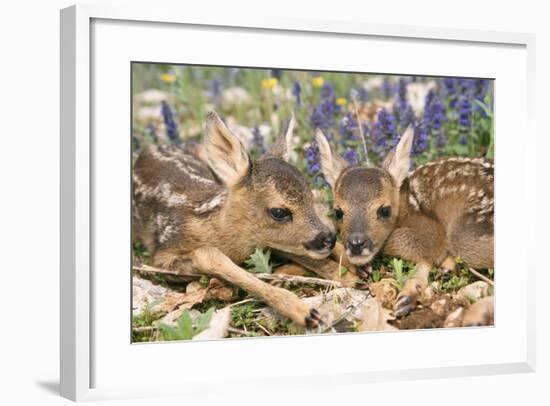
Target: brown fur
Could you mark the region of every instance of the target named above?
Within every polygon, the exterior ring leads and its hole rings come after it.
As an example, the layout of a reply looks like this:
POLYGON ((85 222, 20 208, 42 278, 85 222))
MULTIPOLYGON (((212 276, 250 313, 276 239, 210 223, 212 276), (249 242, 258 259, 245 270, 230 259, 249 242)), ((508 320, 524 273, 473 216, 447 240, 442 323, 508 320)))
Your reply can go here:
POLYGON ((413 134, 410 128, 403 136, 395 151, 388 155, 381 168, 366 168, 358 166, 343 167, 341 161, 334 157, 324 136, 316 136, 320 146, 323 171, 330 174, 327 179, 334 189, 334 207, 344 213, 338 227, 350 261, 357 265, 368 263, 378 252, 416 262, 421 271, 408 281, 396 302, 396 311, 413 304, 419 292, 426 286, 428 273, 432 265, 450 267, 449 258, 459 256, 471 267, 493 267, 493 213, 494 209, 493 184, 493 164, 490 160, 453 157, 427 163, 409 174, 410 154, 413 134), (351 234, 363 236, 366 241, 365 246, 360 255, 353 255, 349 248, 354 240, 351 234), (382 207, 391 207, 391 215, 388 219, 381 217, 378 211, 382 207))
POLYGON ((288 141, 292 135, 293 124, 289 125, 289 131, 277 141, 269 156, 255 161, 250 159, 238 137, 231 133, 215 113, 210 113, 207 120, 207 136, 203 146, 153 146, 143 151, 134 165, 134 238, 143 242, 151 253, 156 266, 174 268, 187 275, 202 273, 223 278, 259 297, 299 324, 315 323, 316 315, 293 294, 262 282, 237 266, 252 253, 257 246, 269 247, 287 253, 320 259, 328 256, 333 245, 326 243, 334 240, 334 233, 317 215, 314 198, 305 179, 298 170, 286 162, 288 141), (269 214, 272 208, 282 208, 291 211, 291 220, 278 222, 269 214))

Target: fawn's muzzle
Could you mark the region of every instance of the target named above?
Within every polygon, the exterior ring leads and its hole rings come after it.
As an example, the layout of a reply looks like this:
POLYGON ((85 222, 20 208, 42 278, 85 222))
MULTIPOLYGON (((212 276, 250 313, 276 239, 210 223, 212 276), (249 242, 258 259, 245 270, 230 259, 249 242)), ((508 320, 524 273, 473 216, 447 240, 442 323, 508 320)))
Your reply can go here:
POLYGON ((316 251, 322 253, 328 253, 334 248, 336 241, 336 235, 331 232, 321 232, 311 241, 304 244, 305 248, 310 251, 316 251))
POLYGON ((372 251, 373 247, 372 241, 363 233, 353 233, 348 236, 347 242, 347 247, 352 255, 365 255, 364 251, 366 248, 369 252, 372 251))

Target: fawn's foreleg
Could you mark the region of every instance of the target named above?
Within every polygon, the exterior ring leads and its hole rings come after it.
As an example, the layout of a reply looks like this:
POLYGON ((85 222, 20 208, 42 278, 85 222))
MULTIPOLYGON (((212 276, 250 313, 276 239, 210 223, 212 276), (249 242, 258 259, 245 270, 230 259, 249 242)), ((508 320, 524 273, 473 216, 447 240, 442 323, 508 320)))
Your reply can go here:
POLYGON ((191 256, 194 268, 207 275, 218 277, 241 288, 262 300, 283 315, 289 318, 298 324, 310 328, 316 327, 321 323, 320 315, 316 309, 312 309, 298 298, 295 294, 285 289, 273 286, 260 280, 234 263, 217 248, 208 247, 196 249, 190 254, 191 256))
POLYGON ((345 287, 354 287, 355 285, 360 279, 355 272, 355 268, 346 261, 339 262, 330 258, 322 259, 315 259, 308 257, 279 252, 278 254, 290 260, 315 273, 325 279, 336 281, 341 283, 345 287), (345 273, 343 266, 347 271, 345 273))
POLYGON ((453 266, 449 260, 447 250, 447 241, 444 229, 434 223, 429 222, 425 228, 419 227, 412 228, 402 227, 395 230, 390 236, 383 249, 384 254, 397 257, 416 262, 416 273, 406 281, 403 288, 397 297, 394 304, 394 313, 397 317, 404 316, 414 309, 417 300, 428 285, 428 278, 432 265, 444 264, 444 266, 453 266))

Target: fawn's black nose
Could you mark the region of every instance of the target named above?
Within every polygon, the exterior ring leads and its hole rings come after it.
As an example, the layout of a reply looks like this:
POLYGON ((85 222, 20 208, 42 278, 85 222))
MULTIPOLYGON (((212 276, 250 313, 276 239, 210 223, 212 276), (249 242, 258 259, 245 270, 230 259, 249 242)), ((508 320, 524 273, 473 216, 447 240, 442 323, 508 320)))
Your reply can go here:
POLYGON ((311 241, 303 245, 309 250, 320 251, 326 251, 331 250, 334 248, 336 241, 336 235, 331 232, 321 232, 311 241))
POLYGON ((365 247, 366 249, 368 245, 368 239, 366 235, 362 233, 353 233, 348 236, 347 242, 347 247, 351 252, 352 255, 361 255, 365 247))

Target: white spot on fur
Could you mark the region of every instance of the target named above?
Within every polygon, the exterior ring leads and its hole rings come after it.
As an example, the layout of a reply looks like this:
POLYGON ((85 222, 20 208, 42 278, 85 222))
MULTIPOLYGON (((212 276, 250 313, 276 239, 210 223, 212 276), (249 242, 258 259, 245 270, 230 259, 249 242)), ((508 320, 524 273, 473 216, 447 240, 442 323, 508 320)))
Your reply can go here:
POLYGON ((409 194, 409 196, 408 200, 411 206, 417 211, 420 209, 419 204, 415 197, 411 194, 409 194))
POLYGON ((159 160, 164 162, 168 162, 172 164, 182 172, 186 174, 189 178, 195 181, 206 184, 211 184, 215 183, 213 180, 200 176, 190 170, 189 166, 185 165, 179 160, 176 158, 162 155, 157 149, 152 149, 152 153, 155 158, 159 160))
POLYGON ((163 203, 169 207, 177 207, 184 206, 187 202, 187 196, 181 193, 177 193, 172 190, 172 185, 166 182, 161 183, 155 187, 150 186, 142 184, 136 176, 134 176, 134 181, 137 185, 136 192, 142 194, 144 197, 156 199, 163 203), (136 183, 136 179, 138 180, 136 183))
POLYGON ((210 200, 204 203, 198 207, 193 209, 194 213, 202 214, 210 211, 224 203, 225 199, 227 195, 226 192, 224 192, 217 195, 210 200))

